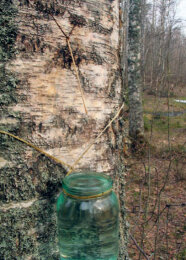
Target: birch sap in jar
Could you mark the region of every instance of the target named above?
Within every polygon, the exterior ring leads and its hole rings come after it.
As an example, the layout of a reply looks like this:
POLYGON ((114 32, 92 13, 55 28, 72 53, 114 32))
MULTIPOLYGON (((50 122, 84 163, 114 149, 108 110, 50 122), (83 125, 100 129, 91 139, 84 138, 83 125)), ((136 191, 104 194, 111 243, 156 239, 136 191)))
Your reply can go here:
POLYGON ((63 179, 62 192, 59 197, 57 203, 57 212, 58 236, 60 256, 60 260, 117 260, 118 255, 119 233, 119 209, 118 200, 115 193, 112 190, 112 179, 104 174, 98 173, 73 173, 63 179))

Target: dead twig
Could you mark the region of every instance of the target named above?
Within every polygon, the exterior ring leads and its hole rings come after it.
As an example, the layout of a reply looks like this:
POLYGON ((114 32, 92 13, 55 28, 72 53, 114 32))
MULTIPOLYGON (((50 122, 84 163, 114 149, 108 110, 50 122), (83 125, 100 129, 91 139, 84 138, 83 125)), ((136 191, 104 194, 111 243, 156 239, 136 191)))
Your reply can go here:
POLYGON ((133 236, 130 234, 130 237, 139 251, 142 253, 145 258, 145 259, 149 260, 149 259, 143 250, 138 244, 133 236))

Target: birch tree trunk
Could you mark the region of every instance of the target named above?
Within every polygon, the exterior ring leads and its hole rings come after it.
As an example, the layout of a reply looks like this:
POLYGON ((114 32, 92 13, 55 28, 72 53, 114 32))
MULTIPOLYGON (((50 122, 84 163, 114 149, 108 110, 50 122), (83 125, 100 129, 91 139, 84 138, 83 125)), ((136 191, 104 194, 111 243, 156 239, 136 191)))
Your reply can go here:
MULTIPOLYGON (((119 0, 80 0, 57 0, 45 0, 30 1, 32 5, 26 0, 2 0, 0 4, 2 25, 5 30, 0 34, 7 40, 6 49, 4 43, 0 42, 0 52, 4 57, 1 69, 0 112, 0 129, 9 132, 34 144, 59 159, 71 165, 105 126, 121 104, 121 80, 119 52, 120 48, 119 11, 119 0), (52 12, 55 18, 67 35, 71 32, 70 40, 84 93, 88 114, 85 114, 77 79, 66 40, 48 12, 52 12)), ((67 169, 22 143, 4 134, 0 134, 0 233, 1 248, 0 253, 0 259, 10 260, 17 259, 58 259, 58 254, 56 234, 56 221, 55 206, 56 198, 60 191, 61 183, 67 169)), ((124 186, 125 170, 122 152, 125 125, 121 114, 119 120, 114 123, 77 165, 76 171, 92 171, 103 172, 112 176, 114 180, 118 180, 114 188, 120 188, 119 193, 121 200, 122 229, 121 238, 121 259, 127 259, 126 244, 127 240, 124 201, 124 186)))
POLYGON ((132 138, 134 143, 143 137, 144 128, 143 117, 142 101, 141 90, 141 82, 142 84, 141 75, 141 67, 140 69, 141 61, 141 54, 140 56, 141 48, 141 27, 140 29, 141 23, 141 0, 130 0, 129 21, 129 33, 128 37, 129 43, 129 48, 128 71, 128 85, 129 107, 129 134, 132 138))

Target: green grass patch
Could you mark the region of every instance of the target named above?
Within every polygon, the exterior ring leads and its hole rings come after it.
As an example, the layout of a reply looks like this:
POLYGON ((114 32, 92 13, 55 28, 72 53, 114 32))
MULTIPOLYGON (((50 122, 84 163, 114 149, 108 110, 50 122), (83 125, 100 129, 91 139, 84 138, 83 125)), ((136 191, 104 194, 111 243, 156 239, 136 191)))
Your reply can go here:
POLYGON ((185 260, 186 258, 186 249, 184 249, 178 254, 177 259, 180 260, 185 260))
MULTIPOLYGON (((158 111, 165 112, 167 112, 168 109, 167 98, 161 98, 149 95, 144 95, 143 98, 143 105, 144 111, 150 112, 150 113, 158 111)), ((181 103, 174 101, 177 100, 186 100, 186 97, 170 97, 169 99, 169 103, 170 111, 177 111, 186 110, 186 105, 185 103, 181 103)))
POLYGON ((145 114, 144 117, 144 128, 147 132, 151 130, 151 125, 153 130, 154 131, 167 132, 169 126, 170 130, 179 129, 184 129, 186 126, 186 115, 183 114, 183 115, 175 117, 170 117, 169 120, 169 124, 168 121, 168 117, 160 116, 156 116, 145 114))
POLYGON ((186 98, 185 98, 179 97, 181 98, 176 98, 172 99, 171 97, 170 101, 170 105, 175 108, 180 108, 178 109, 182 110, 186 109, 186 103, 182 103, 174 101, 176 100, 186 100, 186 98))

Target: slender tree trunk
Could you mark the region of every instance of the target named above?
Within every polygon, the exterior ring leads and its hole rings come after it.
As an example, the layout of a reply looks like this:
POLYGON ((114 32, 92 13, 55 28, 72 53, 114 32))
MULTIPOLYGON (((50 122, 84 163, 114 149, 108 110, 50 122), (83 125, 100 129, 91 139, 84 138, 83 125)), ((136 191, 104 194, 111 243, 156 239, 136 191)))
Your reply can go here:
POLYGON ((129 94, 128 92, 129 100, 129 134, 135 142, 143 137, 144 128, 142 103, 141 86, 142 81, 141 78, 141 54, 140 56, 141 48, 141 27, 140 29, 141 21, 141 0, 130 0, 129 21, 129 33, 128 37, 129 43, 129 48, 128 71, 128 75, 129 79, 128 82, 128 86, 129 94))
POLYGON ((122 46, 121 54, 122 60, 121 58, 122 70, 122 75, 123 83, 122 81, 123 87, 123 94, 124 100, 127 100, 128 90, 128 35, 129 17, 129 0, 122 0, 121 8, 122 10, 122 26, 121 37, 120 37, 122 40, 121 46, 122 46))
MULTIPOLYGON (((0 129, 11 133, 33 143, 55 157, 71 165, 102 130, 119 107, 121 103, 122 83, 121 66, 119 56, 120 45, 119 14, 119 0, 112 1, 104 0, 99 1, 95 0, 70 1, 44 0, 31 1, 32 5, 26 0, 2 0, 0 4, 3 11, 1 18, 7 20, 2 23, 5 29, 4 39, 10 38, 8 44, 9 48, 5 49, 1 40, 0 50, 5 56, 1 72, 0 115, 0 129), (72 60, 66 39, 50 15, 50 11, 65 33, 70 36, 72 50, 78 70, 87 108, 89 114, 85 113, 81 94, 78 87, 78 83, 72 60), (17 35, 11 36, 10 32, 14 31, 17 26, 17 35), (17 9, 17 15, 13 13, 13 8, 17 9), (16 52, 15 58, 12 53, 16 52)), ((55 206, 56 198, 60 191, 62 179, 67 171, 66 167, 58 164, 22 143, 4 134, 0 134, 0 217, 1 221, 0 230, 0 240, 2 241, 0 253, 0 259, 53 259, 58 259, 58 254, 56 234, 56 221, 55 206)), ((127 239, 124 202, 124 174, 125 170, 122 159, 122 145, 125 125, 121 114, 118 123, 114 123, 77 165, 76 170, 104 172, 119 180, 121 188, 119 195, 122 200, 122 238, 121 259, 127 259, 126 243, 127 239)))
POLYGON ((142 90, 144 89, 145 85, 145 33, 146 17, 146 0, 142 0, 141 3, 141 26, 140 24, 141 30, 141 77, 142 87, 141 85, 142 90))

